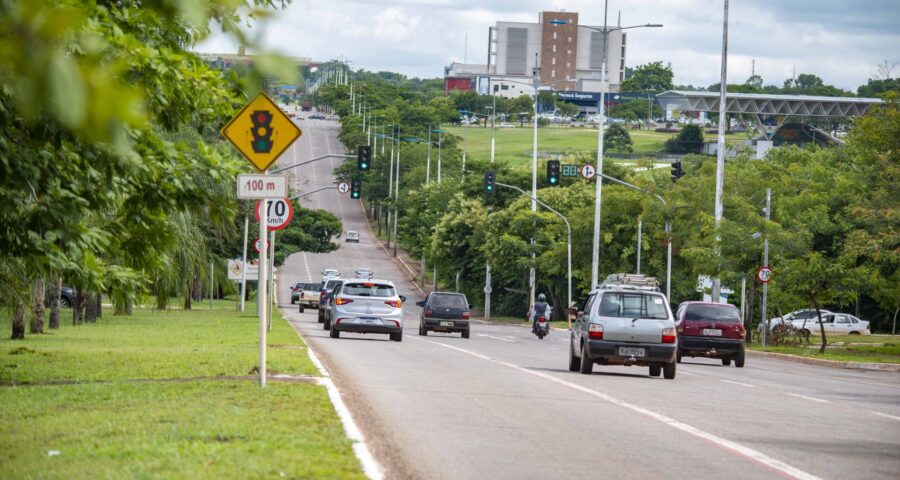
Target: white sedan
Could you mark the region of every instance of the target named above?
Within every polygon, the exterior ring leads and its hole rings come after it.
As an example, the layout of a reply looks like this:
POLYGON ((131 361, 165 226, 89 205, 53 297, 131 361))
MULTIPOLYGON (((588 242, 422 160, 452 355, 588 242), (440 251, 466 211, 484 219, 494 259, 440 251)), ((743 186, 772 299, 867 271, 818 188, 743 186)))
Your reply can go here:
MULTIPOLYGON (((826 334, 851 335, 867 335, 871 333, 868 321, 858 319, 857 317, 848 314, 838 313, 822 313, 822 324, 826 334)), ((818 318, 814 318, 793 320, 792 323, 797 329, 807 330, 812 334, 819 334, 821 329, 818 323, 818 318)))

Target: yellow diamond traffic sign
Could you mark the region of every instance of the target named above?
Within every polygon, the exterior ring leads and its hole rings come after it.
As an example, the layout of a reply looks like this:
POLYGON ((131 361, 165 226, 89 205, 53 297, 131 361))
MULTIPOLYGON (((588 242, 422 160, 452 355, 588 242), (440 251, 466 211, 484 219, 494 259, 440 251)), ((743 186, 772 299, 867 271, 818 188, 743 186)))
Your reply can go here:
POLYGON ((302 135, 302 131, 286 116, 268 96, 261 92, 222 128, 221 132, 259 171, 264 171, 297 139, 302 135))

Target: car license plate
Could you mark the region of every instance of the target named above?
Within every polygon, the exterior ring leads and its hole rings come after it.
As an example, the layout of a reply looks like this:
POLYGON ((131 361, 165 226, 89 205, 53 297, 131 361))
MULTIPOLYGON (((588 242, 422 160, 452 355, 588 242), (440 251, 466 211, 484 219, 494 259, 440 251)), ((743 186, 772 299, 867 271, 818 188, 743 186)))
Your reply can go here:
POLYGON ((703 329, 701 333, 705 336, 722 336, 722 330, 718 329, 703 329))
POLYGON ((380 322, 380 320, 376 318, 372 318, 362 317, 357 319, 357 323, 370 324, 375 324, 380 322))
POLYGON ((645 356, 645 348, 629 347, 619 347, 619 355, 624 356, 630 356, 641 357, 645 356))
POLYGON ((442 326, 454 326, 454 322, 450 321, 441 321, 440 324, 442 326))

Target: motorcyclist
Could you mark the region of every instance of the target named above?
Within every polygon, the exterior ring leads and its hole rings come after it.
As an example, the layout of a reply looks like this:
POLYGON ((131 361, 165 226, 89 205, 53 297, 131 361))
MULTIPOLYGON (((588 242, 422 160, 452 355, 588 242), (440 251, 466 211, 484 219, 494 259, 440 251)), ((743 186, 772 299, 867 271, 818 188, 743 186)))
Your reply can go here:
POLYGON ((537 296, 537 301, 529 308, 528 316, 532 323, 533 331, 536 331, 538 318, 543 317, 548 321, 550 320, 552 311, 551 307, 546 301, 546 296, 542 293, 537 296))

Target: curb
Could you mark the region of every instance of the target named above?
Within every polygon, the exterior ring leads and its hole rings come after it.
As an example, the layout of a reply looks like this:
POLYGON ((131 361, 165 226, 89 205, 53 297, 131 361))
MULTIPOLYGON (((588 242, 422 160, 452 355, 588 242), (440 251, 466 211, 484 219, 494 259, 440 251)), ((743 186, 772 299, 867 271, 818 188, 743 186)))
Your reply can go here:
POLYGON ((759 351, 750 349, 745 350, 751 356, 767 357, 790 362, 797 363, 834 368, 873 371, 900 372, 900 364, 839 361, 811 358, 779 353, 759 351))

